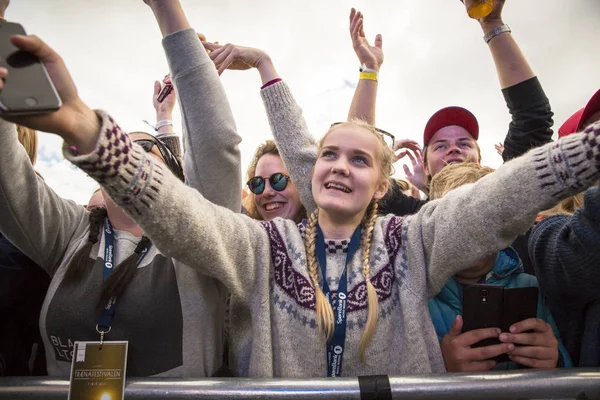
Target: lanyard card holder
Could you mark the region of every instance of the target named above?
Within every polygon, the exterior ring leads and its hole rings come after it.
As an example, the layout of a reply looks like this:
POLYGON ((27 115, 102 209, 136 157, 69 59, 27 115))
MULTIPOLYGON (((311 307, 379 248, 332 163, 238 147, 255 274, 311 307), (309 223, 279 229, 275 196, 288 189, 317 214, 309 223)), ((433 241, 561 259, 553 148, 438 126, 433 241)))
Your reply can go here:
POLYGON ((105 400, 123 400, 124 394, 128 341, 107 341, 102 343, 98 342, 86 342, 78 341, 74 344, 68 400, 86 400, 90 399, 105 400))

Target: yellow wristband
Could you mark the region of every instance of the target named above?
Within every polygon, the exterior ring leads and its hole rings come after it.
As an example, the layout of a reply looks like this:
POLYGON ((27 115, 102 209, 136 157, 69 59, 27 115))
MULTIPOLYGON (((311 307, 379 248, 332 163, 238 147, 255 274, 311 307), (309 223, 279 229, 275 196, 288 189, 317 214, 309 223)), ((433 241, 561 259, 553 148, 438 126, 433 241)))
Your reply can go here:
POLYGON ((360 78, 358 79, 364 79, 369 80, 376 81, 378 80, 377 78, 378 74, 374 72, 360 72, 360 78))

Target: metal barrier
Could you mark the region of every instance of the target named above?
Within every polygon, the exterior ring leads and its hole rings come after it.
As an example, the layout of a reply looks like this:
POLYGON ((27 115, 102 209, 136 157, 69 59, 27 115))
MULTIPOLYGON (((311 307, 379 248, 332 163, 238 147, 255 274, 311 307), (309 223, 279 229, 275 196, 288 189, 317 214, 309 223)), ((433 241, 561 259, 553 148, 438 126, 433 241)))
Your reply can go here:
MULTIPOLYGON (((439 374, 389 377, 392 399, 450 399, 454 400, 473 399, 600 399, 600 369, 559 369, 548 371, 521 370, 481 374, 439 374)), ((320 399, 324 400, 361 399, 358 378, 338 378, 334 379, 320 378, 307 380, 293 379, 257 379, 223 378, 189 379, 133 378, 127 380, 125 399, 163 400, 246 399, 320 399)), ((0 377, 0 399, 21 400, 28 399, 63 400, 67 398, 69 385, 67 380, 21 377, 0 377)), ((371 399, 390 397, 365 397, 371 399)))

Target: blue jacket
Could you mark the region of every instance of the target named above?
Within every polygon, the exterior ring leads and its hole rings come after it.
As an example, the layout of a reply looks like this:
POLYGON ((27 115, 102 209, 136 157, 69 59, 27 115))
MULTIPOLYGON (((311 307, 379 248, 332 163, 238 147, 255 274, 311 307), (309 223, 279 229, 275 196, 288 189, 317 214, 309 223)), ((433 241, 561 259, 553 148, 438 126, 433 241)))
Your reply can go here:
MULTIPOLYGON (((435 297, 429 300, 429 309, 433 324, 440 341, 448 332, 455 320, 456 316, 462 314, 462 300, 458 283, 452 277, 446 283, 439 294, 435 297)), ((487 275, 484 283, 500 285, 509 288, 529 287, 533 286, 538 287, 538 283, 535 276, 524 273, 522 262, 514 249, 508 248, 498 253, 496 264, 487 275)), ((559 365, 565 367, 572 367, 572 361, 562 342, 558 329, 554 320, 540 295, 538 299, 538 308, 537 317, 545 321, 551 325, 555 335, 559 342, 559 350, 560 356, 559 365)), ((514 369, 519 368, 515 362, 499 363, 494 369, 514 369)))

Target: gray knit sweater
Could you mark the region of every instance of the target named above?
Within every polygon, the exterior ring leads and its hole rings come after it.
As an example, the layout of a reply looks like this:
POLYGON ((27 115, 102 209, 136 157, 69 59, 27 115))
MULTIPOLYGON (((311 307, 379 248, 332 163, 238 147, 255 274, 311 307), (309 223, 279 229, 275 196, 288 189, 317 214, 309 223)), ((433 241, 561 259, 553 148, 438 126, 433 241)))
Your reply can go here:
MULTIPOLYGON (((23 148, 18 142, 15 126, 0 119, 0 231, 24 253, 47 271, 52 280, 40 317, 40 330, 44 342, 49 376, 69 377, 74 340, 98 341, 99 336, 95 329, 98 313, 96 307, 102 283, 104 236, 93 247, 88 260, 88 267, 78 281, 68 282, 63 279, 72 257, 88 240, 90 229, 88 212, 81 206, 61 198, 36 175, 23 148)), ((161 253, 155 244, 140 265, 136 275, 118 300, 111 331, 105 340, 129 340, 127 376, 199 377, 210 376, 221 366, 223 325, 227 292, 223 284, 161 253)), ((221 174, 200 176, 190 182, 215 202, 239 210, 240 184, 222 190, 222 181, 240 182, 238 144, 240 140, 222 87, 213 64, 206 54, 192 29, 168 36, 163 41, 182 107, 186 141, 198 156, 194 163, 185 165, 189 178, 191 169, 204 170, 218 166, 221 174), (219 118, 204 117, 205 109, 220 110, 219 118)), ((116 265, 133 252, 140 239, 127 232, 115 231, 116 265)))
MULTIPOLYGON (((599 175, 600 123, 585 131, 532 151, 525 156, 506 163, 495 172, 472 185, 464 186, 423 207, 418 214, 405 218, 390 216, 377 218, 371 248, 372 282, 378 294, 381 312, 376 331, 366 351, 367 365, 358 360, 358 346, 367 314, 365 287, 360 271, 360 249, 349 265, 348 326, 342 376, 386 373, 394 375, 445 371, 436 335, 427 310, 427 299, 436 294, 450 276, 479 259, 510 244, 515 235, 528 229, 538 212, 591 184, 599 175)), ((323 377, 326 373, 325 348, 316 327, 314 292, 307 273, 305 253, 301 230, 292 221, 278 219, 268 222, 260 222, 210 203, 202 195, 179 182, 163 166, 147 156, 139 146, 133 144, 108 115, 101 113, 102 125, 95 152, 74 157, 65 146, 65 155, 103 185, 115 200, 131 214, 158 247, 170 256, 224 283, 245 311, 232 316, 232 335, 251 329, 252 335, 238 351, 233 367, 237 374, 258 377, 323 377)), ((343 257, 336 252, 327 254, 328 276, 333 289, 343 267, 343 257)), ((307 136, 301 124, 291 124, 288 128, 296 149, 302 149, 307 136)), ((282 93, 271 101, 275 112, 288 112, 291 99, 282 93)), ((281 115, 282 120, 293 121, 294 117, 281 115)))

